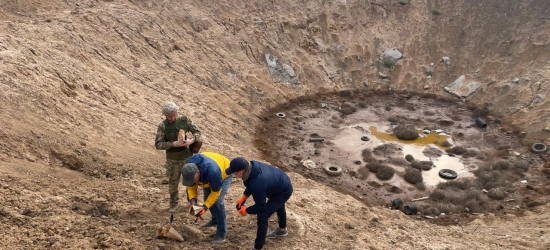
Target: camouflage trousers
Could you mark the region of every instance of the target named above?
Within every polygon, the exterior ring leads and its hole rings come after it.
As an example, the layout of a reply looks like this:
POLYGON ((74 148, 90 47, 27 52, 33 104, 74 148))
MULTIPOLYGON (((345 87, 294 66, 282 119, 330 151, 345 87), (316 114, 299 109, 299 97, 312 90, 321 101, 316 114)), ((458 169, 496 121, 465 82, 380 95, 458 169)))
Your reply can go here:
POLYGON ((181 170, 188 160, 189 159, 181 160, 173 160, 167 159, 167 160, 164 166, 166 170, 166 174, 168 178, 169 182, 170 205, 170 206, 174 206, 178 204, 179 198, 179 189, 181 174, 181 170))

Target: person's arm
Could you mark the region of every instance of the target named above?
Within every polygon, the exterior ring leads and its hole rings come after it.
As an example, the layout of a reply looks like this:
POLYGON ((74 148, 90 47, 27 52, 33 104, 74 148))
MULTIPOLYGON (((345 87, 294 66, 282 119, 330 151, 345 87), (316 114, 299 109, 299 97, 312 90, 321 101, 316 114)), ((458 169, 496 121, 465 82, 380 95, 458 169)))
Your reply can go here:
POLYGON ((162 123, 158 126, 157 133, 155 139, 155 145, 156 149, 161 150, 167 150, 173 147, 173 142, 166 142, 165 139, 165 127, 164 123, 162 123))
POLYGON ((254 205, 247 208, 246 209, 246 213, 249 214, 257 214, 263 212, 267 210, 266 197, 266 193, 264 189, 260 188, 260 189, 254 191, 252 194, 255 203, 254 205))
POLYGON ((195 183, 196 184, 190 187, 186 187, 187 189, 188 198, 189 200, 193 199, 197 200, 198 195, 197 188, 198 190, 198 185, 199 184, 195 183))
MULTIPOLYGON (((217 200, 218 199, 222 189, 222 179, 221 175, 217 176, 213 174, 212 173, 209 177, 209 182, 211 187, 211 192, 203 204, 209 208, 214 205, 217 200)), ((219 167, 217 166, 212 166, 215 167, 219 167)))

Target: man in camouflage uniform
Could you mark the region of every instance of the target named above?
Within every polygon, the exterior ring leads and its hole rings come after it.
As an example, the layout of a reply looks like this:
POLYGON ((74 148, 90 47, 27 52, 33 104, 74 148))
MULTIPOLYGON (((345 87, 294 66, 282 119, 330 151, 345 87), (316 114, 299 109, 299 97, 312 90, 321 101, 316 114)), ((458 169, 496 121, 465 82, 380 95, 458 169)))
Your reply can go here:
POLYGON ((189 147, 194 141, 194 139, 200 138, 201 134, 200 130, 193 124, 190 118, 184 115, 178 116, 178 106, 173 102, 166 102, 162 108, 162 113, 167 117, 158 127, 155 142, 155 147, 159 150, 166 150, 166 162, 164 166, 166 170, 166 174, 169 181, 170 205, 170 211, 175 212, 179 199, 179 193, 178 191, 181 173, 184 164, 185 164, 192 154, 189 147), (180 129, 193 134, 194 138, 183 141, 178 141, 178 135, 180 129))

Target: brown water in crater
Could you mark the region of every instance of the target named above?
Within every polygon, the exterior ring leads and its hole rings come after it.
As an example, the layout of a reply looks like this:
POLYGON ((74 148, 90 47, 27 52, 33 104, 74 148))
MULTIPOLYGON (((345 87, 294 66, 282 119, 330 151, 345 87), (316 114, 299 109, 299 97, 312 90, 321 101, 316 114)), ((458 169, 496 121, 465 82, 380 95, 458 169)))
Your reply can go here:
MULTIPOLYGON (((430 144, 434 144, 443 149, 448 149, 448 147, 444 147, 439 144, 451 137, 447 135, 439 134, 433 132, 429 134, 424 134, 424 137, 420 137, 414 140, 406 140, 398 139, 396 135, 382 132, 379 132, 375 126, 369 126, 369 130, 372 135, 381 140, 388 141, 393 141, 405 144, 412 144, 420 146, 426 146, 430 144)), ((417 132, 422 133, 422 130, 417 132)))

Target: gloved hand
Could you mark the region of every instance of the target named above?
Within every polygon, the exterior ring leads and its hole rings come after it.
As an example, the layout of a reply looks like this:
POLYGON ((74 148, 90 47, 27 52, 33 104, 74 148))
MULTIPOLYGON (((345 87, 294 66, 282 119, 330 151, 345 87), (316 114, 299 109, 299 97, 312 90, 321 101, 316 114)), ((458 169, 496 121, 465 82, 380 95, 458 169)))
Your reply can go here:
POLYGON ((196 222, 198 222, 201 218, 201 217, 208 209, 209 208, 204 205, 203 206, 203 209, 197 214, 196 215, 197 219, 196 217, 196 222))
POLYGON ((245 206, 241 206, 241 207, 238 211, 240 215, 245 216, 247 214, 246 209, 246 207, 245 206))
POLYGON ((247 197, 244 195, 242 195, 240 199, 237 201, 236 208, 238 210, 242 209, 241 208, 245 203, 248 197, 247 197))

